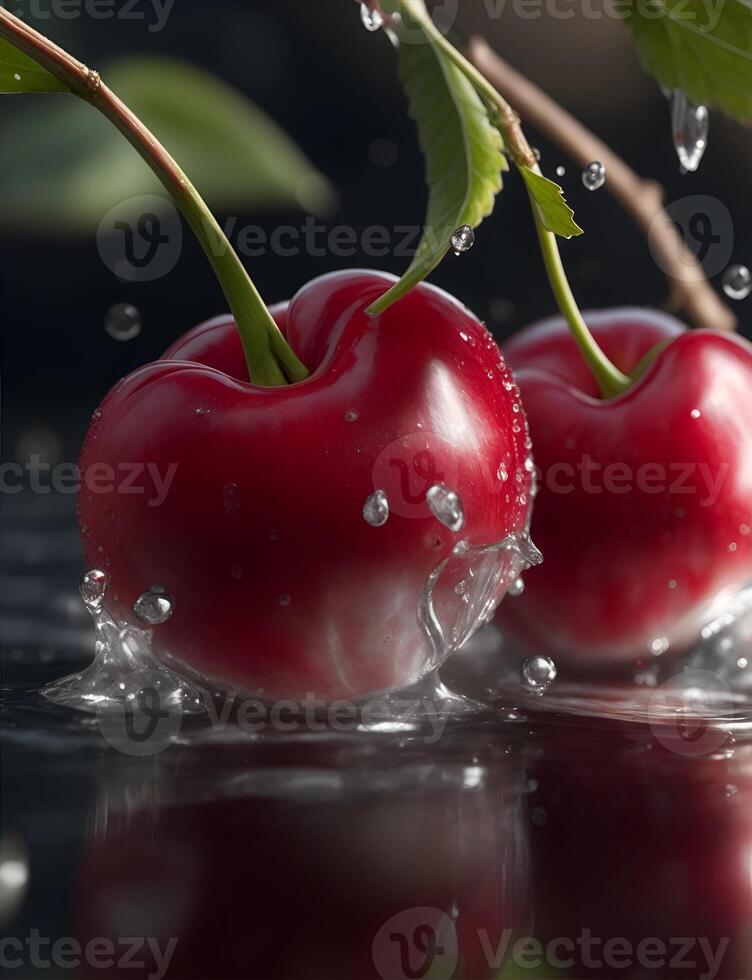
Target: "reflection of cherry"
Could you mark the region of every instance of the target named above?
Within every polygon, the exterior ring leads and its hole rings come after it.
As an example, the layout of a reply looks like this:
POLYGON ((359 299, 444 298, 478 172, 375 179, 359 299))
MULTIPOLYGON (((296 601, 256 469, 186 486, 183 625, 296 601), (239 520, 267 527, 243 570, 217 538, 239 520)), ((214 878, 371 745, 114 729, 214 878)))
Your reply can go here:
MULTIPOLYGON (((159 758, 154 801, 137 803, 145 784, 122 788, 122 808, 103 798, 97 837, 89 843, 80 878, 78 937, 154 936, 163 950, 170 936, 179 938, 165 980, 382 980, 387 963, 395 967, 385 980, 430 976, 430 964, 455 961, 472 980, 496 977, 500 969, 486 963, 487 944, 495 947, 508 928, 515 937, 529 928, 526 898, 527 849, 520 819, 520 785, 509 757, 470 735, 452 748, 451 737, 427 751, 385 746, 385 767, 375 768, 376 745, 351 750, 311 740, 303 745, 251 748, 226 743, 204 757, 197 747, 176 756, 171 748, 159 758), (411 919, 426 909, 453 925, 448 937, 429 919, 411 919), (382 935, 387 946, 373 951, 381 929, 396 915, 399 921, 382 935)), ((111 977, 145 980, 147 971, 90 969, 87 980, 111 977)))
POLYGON ((529 746, 534 791, 526 798, 530 822, 537 938, 544 943, 559 936, 577 939, 586 930, 600 939, 599 966, 588 964, 583 946, 575 948, 570 976, 598 980, 637 978, 648 980, 692 980, 712 974, 703 966, 707 948, 721 960, 713 980, 733 980, 752 976, 752 818, 752 746, 741 746, 701 758, 685 752, 681 732, 594 720, 540 726, 529 746), (677 937, 688 937, 692 947, 682 966, 676 945, 664 966, 650 969, 633 960, 629 970, 603 962, 604 943, 625 938, 636 951, 640 943, 654 939, 668 948, 677 937), (702 963, 694 969, 685 963, 692 958, 702 963))

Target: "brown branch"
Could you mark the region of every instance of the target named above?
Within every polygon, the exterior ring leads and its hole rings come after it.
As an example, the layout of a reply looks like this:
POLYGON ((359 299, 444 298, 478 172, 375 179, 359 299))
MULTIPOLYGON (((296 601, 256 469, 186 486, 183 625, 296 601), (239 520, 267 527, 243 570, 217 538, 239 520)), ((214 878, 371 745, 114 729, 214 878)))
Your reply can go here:
POLYGON ((478 70, 511 102, 524 118, 546 135, 584 168, 597 159, 606 166, 608 189, 620 202, 649 239, 656 260, 666 274, 671 289, 667 305, 672 310, 683 310, 695 326, 733 331, 737 324, 736 317, 710 285, 696 256, 689 250, 663 207, 663 190, 658 183, 640 177, 602 141, 545 93, 500 58, 482 38, 475 37, 469 43, 469 59, 478 70))

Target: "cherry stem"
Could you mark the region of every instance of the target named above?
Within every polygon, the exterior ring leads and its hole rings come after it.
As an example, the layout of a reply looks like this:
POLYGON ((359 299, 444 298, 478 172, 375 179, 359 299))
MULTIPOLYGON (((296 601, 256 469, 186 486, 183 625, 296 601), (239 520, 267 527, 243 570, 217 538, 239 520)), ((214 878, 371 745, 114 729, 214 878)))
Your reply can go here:
POLYGON ((102 81, 100 76, 21 20, 0 7, 0 36, 41 65, 69 88, 71 92, 97 109, 118 129, 139 153, 167 190, 202 246, 214 270, 233 313, 243 348, 251 382, 264 386, 279 386, 306 378, 309 372, 290 348, 225 234, 196 189, 173 158, 135 115, 102 81))
MULTIPOLYGON (((609 360, 596 342, 582 316, 568 281, 561 258, 556 236, 543 225, 538 206, 528 190, 547 276, 557 303, 585 360, 594 374, 603 398, 611 398, 625 391, 633 382, 609 360)), ((503 134, 506 148, 518 169, 528 168, 540 174, 537 155, 530 146, 522 128, 519 115, 488 80, 438 29, 430 16, 423 0, 398 0, 401 9, 421 25, 434 43, 465 76, 471 83, 493 114, 493 120, 503 134)))

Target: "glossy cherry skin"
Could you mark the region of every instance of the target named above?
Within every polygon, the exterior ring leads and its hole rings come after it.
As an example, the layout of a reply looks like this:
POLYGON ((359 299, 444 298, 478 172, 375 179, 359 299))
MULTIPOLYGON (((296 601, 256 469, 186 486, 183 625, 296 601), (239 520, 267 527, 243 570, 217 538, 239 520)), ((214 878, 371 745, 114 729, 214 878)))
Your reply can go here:
POLYGON ((432 649, 416 613, 429 576, 462 540, 473 546, 493 544, 526 527, 530 503, 524 416, 498 349, 485 327, 449 295, 422 285, 379 317, 369 318, 364 309, 395 280, 387 275, 357 271, 315 279, 274 313, 292 346, 312 373, 306 382, 268 389, 249 384, 238 336, 231 318, 216 319, 189 332, 162 357, 119 382, 97 410, 82 453, 82 473, 119 472, 123 464, 152 464, 152 472, 174 473, 166 498, 158 505, 147 470, 140 476, 142 493, 85 484, 78 501, 87 563, 107 570, 111 583, 106 604, 111 613, 132 619, 133 602, 152 585, 163 585, 175 598, 173 616, 155 629, 155 648, 216 681, 278 697, 354 698, 417 681, 449 651, 432 649), (426 491, 439 483, 460 494, 465 524, 456 532, 438 520, 427 507, 426 491), (376 489, 386 492, 391 514, 383 527, 366 523, 362 507, 376 489))
POLYGON ((641 379, 622 395, 607 401, 599 397, 594 380, 563 322, 558 318, 526 328, 505 346, 505 355, 522 390, 540 476, 531 534, 546 558, 543 565, 526 576, 526 591, 500 611, 500 622, 530 643, 577 662, 613 664, 671 649, 679 650, 696 640, 702 624, 725 598, 752 576, 752 346, 740 337, 708 331, 688 331, 677 321, 656 312, 634 309, 615 309, 585 316, 605 354, 626 374, 658 343, 666 344, 641 379))

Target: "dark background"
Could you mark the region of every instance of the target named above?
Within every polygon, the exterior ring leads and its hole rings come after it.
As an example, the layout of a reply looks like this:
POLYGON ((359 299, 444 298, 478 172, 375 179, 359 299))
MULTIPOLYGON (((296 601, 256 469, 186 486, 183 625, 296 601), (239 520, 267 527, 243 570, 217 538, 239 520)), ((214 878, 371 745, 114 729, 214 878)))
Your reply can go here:
MULTIPOLYGON (((98 21, 86 16, 67 22, 47 20, 36 24, 93 67, 127 53, 174 55, 208 68, 249 96, 287 130, 339 191, 339 203, 326 222, 363 227, 422 223, 425 201, 422 160, 395 73, 395 57, 385 38, 363 30, 356 3, 340 0, 177 0, 163 31, 149 34, 143 22, 98 21), (384 166, 384 147, 397 159, 384 166)), ((4 458, 24 460, 32 450, 54 458, 75 459, 89 414, 109 387, 122 375, 159 355, 176 337, 196 323, 225 309, 224 299, 201 252, 187 232, 181 260, 171 274, 151 284, 123 284, 101 263, 93 236, 77 240, 0 237, 0 273, 4 387, 4 458), (113 341, 103 330, 104 313, 116 302, 133 302, 144 314, 142 335, 125 345, 113 341)), ((749 140, 743 128, 712 113, 709 149, 698 174, 681 175, 671 142, 667 104, 655 83, 641 72, 626 28, 611 17, 585 18, 579 5, 572 19, 523 19, 509 7, 499 19, 488 19, 493 3, 462 0, 457 36, 481 31, 508 58, 571 109, 641 173, 662 182, 669 202, 693 193, 719 196, 735 218, 733 261, 751 265, 749 140)), ((528 205, 518 179, 510 173, 493 217, 481 228, 475 249, 460 259, 448 258, 432 278, 471 307, 500 337, 555 309, 536 246, 528 205)), ((575 293, 583 307, 662 303, 666 292, 663 276, 652 260, 644 238, 605 189, 591 194, 581 186, 578 167, 531 130, 548 175, 561 163, 568 168, 562 183, 586 235, 562 246, 575 293)), ((262 295, 270 302, 290 296, 309 278, 336 268, 374 264, 366 258, 267 256, 248 263, 262 295)), ((303 213, 263 213, 240 216, 241 223, 261 224, 270 231, 279 223, 302 225, 303 213)), ((24 97, 0 102, 0 121, 24 110, 24 97)), ((752 323, 752 300, 733 304, 747 333, 752 323)), ((406 259, 384 258, 378 264, 396 273, 405 267, 406 259)))

